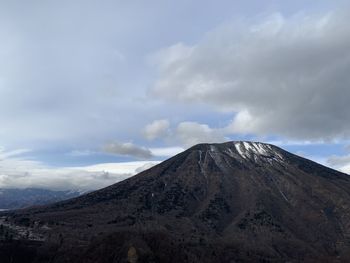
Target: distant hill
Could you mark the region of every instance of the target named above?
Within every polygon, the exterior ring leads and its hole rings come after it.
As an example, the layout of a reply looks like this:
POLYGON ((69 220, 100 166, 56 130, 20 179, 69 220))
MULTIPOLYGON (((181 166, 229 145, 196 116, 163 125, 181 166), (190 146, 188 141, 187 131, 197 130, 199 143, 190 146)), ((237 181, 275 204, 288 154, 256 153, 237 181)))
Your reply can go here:
POLYGON ((4 241, 0 247, 0 256, 3 262, 20 262, 20 256, 25 257, 28 262, 73 262, 96 263, 119 262, 284 262, 350 262, 350 176, 295 155, 273 145, 253 142, 230 142, 221 144, 199 144, 144 172, 106 188, 76 198, 50 205, 11 212, 3 213, 4 234, 18 241, 4 241))
POLYGON ((35 205, 41 205, 60 201, 79 196, 81 193, 78 191, 56 191, 44 189, 35 188, 17 189, 0 189, 0 209, 14 209, 23 208, 35 205))

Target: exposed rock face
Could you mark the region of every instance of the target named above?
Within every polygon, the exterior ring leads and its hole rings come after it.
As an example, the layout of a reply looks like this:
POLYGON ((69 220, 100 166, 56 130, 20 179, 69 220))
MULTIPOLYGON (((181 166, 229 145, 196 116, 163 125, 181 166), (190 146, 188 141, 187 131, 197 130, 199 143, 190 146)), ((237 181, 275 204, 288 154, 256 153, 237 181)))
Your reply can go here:
POLYGON ((32 223, 28 224, 48 238, 38 250, 41 254, 36 258, 55 256, 52 262, 125 262, 135 260, 139 262, 244 262, 263 261, 267 262, 294 261, 348 261, 350 253, 350 176, 325 167, 287 152, 273 145, 249 142, 230 142, 221 144, 199 144, 152 168, 126 180, 101 190, 73 199, 48 206, 20 211, 8 215, 8 220, 14 224, 26 218, 32 223), (39 226, 49 224, 44 230, 39 226), (79 247, 79 251, 71 248, 79 247))

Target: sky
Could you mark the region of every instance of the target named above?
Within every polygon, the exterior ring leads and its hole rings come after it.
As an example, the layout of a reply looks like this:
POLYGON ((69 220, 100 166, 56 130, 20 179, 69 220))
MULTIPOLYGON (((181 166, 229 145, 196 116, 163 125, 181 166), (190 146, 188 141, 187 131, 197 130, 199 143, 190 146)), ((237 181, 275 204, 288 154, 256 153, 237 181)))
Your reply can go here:
POLYGON ((237 140, 250 140, 271 143, 327 166, 350 173, 350 47, 349 6, 345 1, 272 0, 218 1, 165 0, 139 1, 78 0, 68 1, 0 1, 0 188, 39 187, 53 189, 73 189, 90 190, 107 186, 148 168, 198 143, 237 140))

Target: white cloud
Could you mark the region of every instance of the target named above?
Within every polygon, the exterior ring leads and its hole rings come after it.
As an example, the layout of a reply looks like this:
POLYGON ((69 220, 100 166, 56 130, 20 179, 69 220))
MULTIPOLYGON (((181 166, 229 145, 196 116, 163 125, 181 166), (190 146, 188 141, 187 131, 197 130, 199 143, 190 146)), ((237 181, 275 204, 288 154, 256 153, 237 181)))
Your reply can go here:
POLYGON ((110 163, 105 163, 87 166, 70 168, 72 169, 88 171, 89 172, 107 172, 113 174, 135 174, 135 173, 143 171, 150 168, 159 163, 159 161, 136 161, 132 162, 110 163))
POLYGON ((350 137, 350 105, 348 101, 350 94, 349 84, 350 80, 350 55, 348 47, 350 46, 350 28, 348 24, 348 11, 328 13, 323 15, 308 15, 301 13, 288 17, 277 13, 259 22, 243 21, 220 27, 209 33, 198 43, 194 45, 176 44, 155 55, 158 62, 159 77, 151 93, 171 101, 176 100, 191 103, 195 102, 215 106, 217 110, 229 111, 236 115, 230 128, 233 133, 247 133, 261 135, 275 135, 304 140, 330 140, 350 137))
POLYGON ((108 144, 107 144, 103 147, 103 151, 107 153, 115 154, 117 155, 134 157, 140 159, 149 159, 153 157, 152 153, 149 149, 135 145, 132 143, 126 143, 112 142, 108 144))
POLYGON ((229 133, 239 133, 241 134, 248 133, 256 129, 257 124, 255 123, 259 120, 256 120, 247 110, 243 110, 239 112, 238 112, 231 124, 230 124, 226 127, 226 131, 229 133))
POLYGON ((153 167, 154 166, 160 162, 148 162, 146 163, 145 163, 141 166, 135 169, 135 173, 139 173, 149 169, 153 167))
POLYGON ((338 169, 343 172, 349 174, 350 174, 350 161, 349 163, 339 168, 338 169))
POLYGON ((327 164, 334 168, 346 173, 350 174, 350 155, 337 156, 336 155, 329 157, 327 160, 327 164))
POLYGON ((183 147, 179 147, 175 146, 176 147, 168 147, 154 148, 150 148, 151 151, 154 156, 159 157, 171 157, 183 151, 184 151, 184 149, 183 147))
POLYGON ((180 144, 182 147, 177 146, 173 147, 151 148, 150 150, 154 156, 165 157, 172 156, 180 152, 185 148, 192 146, 196 144, 201 143, 221 142, 226 141, 225 134, 231 133, 231 127, 217 128, 212 128, 205 124, 200 123, 192 121, 186 121, 178 123, 176 127, 173 129, 170 128, 170 122, 167 120, 156 120, 151 123, 145 127, 144 134, 147 139, 151 139, 160 138, 169 143, 176 144, 180 144))
POLYGON ((156 120, 149 124, 144 128, 143 133, 146 139, 150 140, 154 140, 154 139, 163 137, 169 134, 169 121, 165 119, 160 119, 162 120, 156 120))
POLYGON ((328 160, 327 162, 331 165, 334 166, 339 166, 337 167, 341 166, 340 167, 345 165, 350 164, 350 155, 346 155, 344 156, 331 156, 328 160))
POLYGON ((49 167, 38 161, 28 160, 12 154, 8 154, 2 151, 0 163, 0 188, 26 188, 30 187, 65 190, 69 189, 90 190, 98 189, 115 183, 125 179, 135 174, 151 167, 160 162, 154 161, 150 162, 146 161, 115 163, 108 163, 79 167, 65 167, 61 168, 49 167))
POLYGON ((0 161, 7 158, 12 157, 18 156, 23 154, 26 153, 31 152, 31 150, 29 149, 19 149, 11 151, 7 151, 3 148, 1 148, 0 151, 0 161))
MULTIPOLYGON (((163 157, 169 157, 174 155, 184 150, 184 148, 187 148, 199 143, 205 143, 222 142, 228 139, 224 136, 231 133, 231 127, 225 127, 213 128, 208 125, 192 121, 186 121, 178 123, 174 129, 170 129, 169 121, 166 121, 166 125, 162 127, 166 127, 166 136, 157 136, 168 143, 177 145, 181 145, 181 147, 177 146, 172 147, 150 148, 151 151, 154 156, 163 157)), ((155 121, 151 123, 151 125, 146 127, 151 127, 153 128, 148 130, 158 131, 158 128, 162 126, 158 121, 155 121)), ((158 132, 149 132, 153 135, 158 132)), ((165 129, 161 129, 162 131, 165 129)))
POLYGON ((88 156, 96 154, 96 152, 89 150, 74 150, 66 154, 73 157, 88 156))
POLYGON ((185 146, 189 147, 199 143, 203 143, 222 142, 226 140, 221 130, 219 129, 211 129, 208 125, 195 122, 182 122, 177 125, 176 132, 176 136, 179 141, 185 146))

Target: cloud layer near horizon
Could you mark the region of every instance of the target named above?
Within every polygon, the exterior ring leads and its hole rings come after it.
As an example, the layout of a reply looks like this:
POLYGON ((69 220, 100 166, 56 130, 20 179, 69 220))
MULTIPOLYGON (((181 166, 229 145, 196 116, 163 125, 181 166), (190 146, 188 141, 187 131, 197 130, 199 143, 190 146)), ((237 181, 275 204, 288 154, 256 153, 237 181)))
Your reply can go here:
POLYGON ((19 150, 10 152, 0 151, 0 188, 41 188, 57 190, 67 190, 71 189, 80 190, 95 190, 116 183, 153 166, 160 162, 156 161, 142 161, 115 163, 105 163, 94 165, 78 167, 50 167, 38 161, 27 159, 20 156, 25 150, 19 150))

